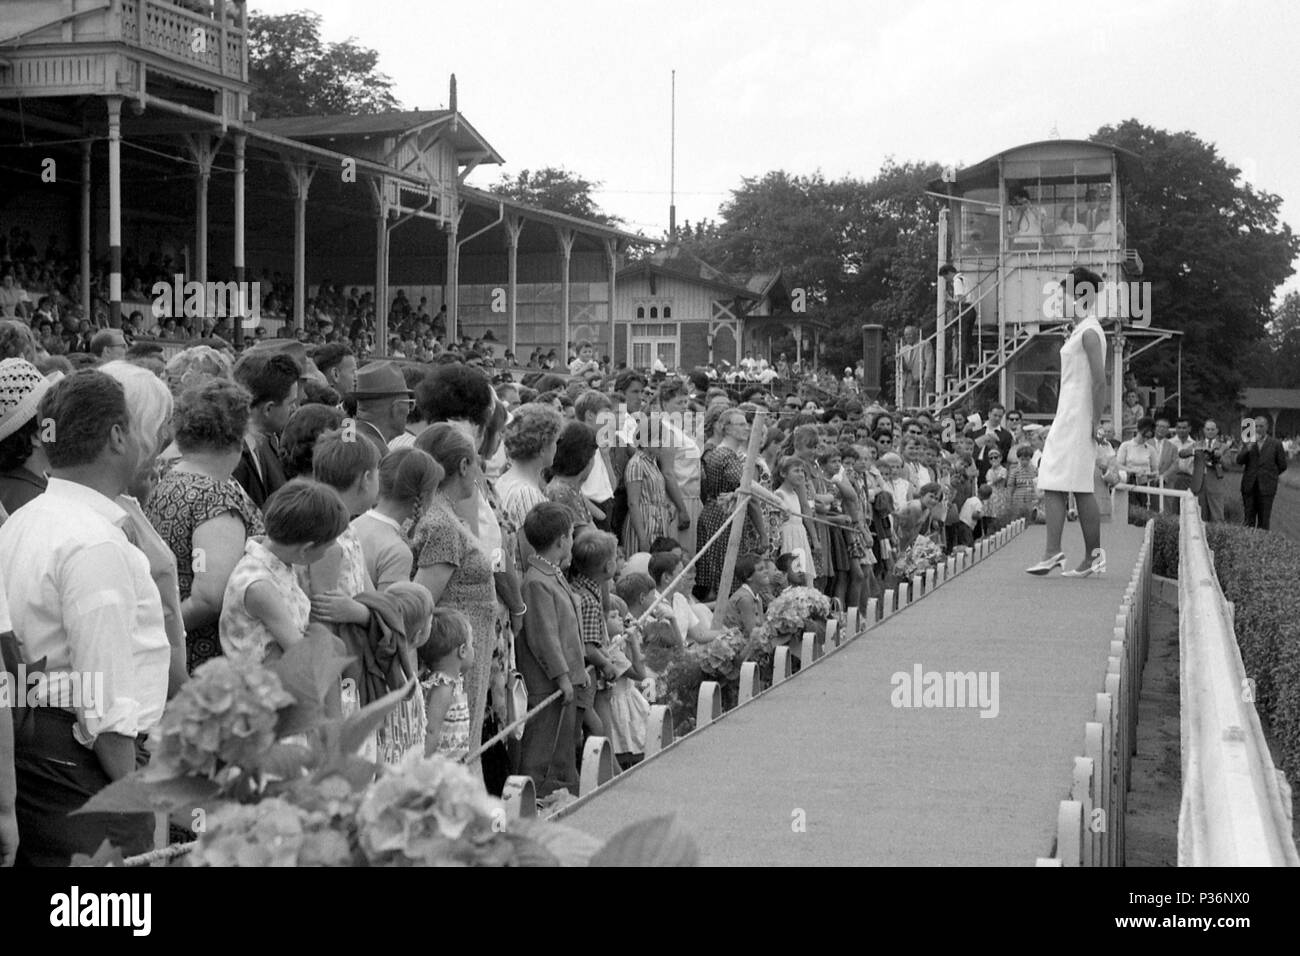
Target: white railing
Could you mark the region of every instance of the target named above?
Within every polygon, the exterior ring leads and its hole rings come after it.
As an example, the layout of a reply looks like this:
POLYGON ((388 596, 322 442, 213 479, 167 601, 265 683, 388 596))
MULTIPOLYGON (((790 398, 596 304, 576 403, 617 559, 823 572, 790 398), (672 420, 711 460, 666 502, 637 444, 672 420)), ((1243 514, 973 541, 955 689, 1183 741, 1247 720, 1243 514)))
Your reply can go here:
POLYGON ((1124 866, 1125 860, 1126 816, 1132 757, 1136 751, 1136 732, 1141 676, 1149 645, 1148 616, 1154 521, 1149 521, 1137 561, 1115 618, 1103 690, 1094 697, 1094 720, 1084 723, 1083 755, 1074 757, 1070 797, 1058 806, 1056 847, 1053 857, 1037 859, 1038 866, 1124 866))
POLYGON ((1183 507, 1180 514, 1179 555, 1180 689, 1183 793, 1179 817, 1178 862, 1180 866, 1300 866, 1292 832, 1290 788, 1274 766, 1262 730, 1234 632, 1234 616, 1217 580, 1203 522, 1196 507, 1183 507))
MULTIPOLYGON (((1253 701, 1233 629, 1233 614, 1220 589, 1195 496, 1188 491, 1120 483, 1113 490, 1113 514, 1125 520, 1129 492, 1177 499, 1179 507, 1179 596, 1182 793, 1178 833, 1179 866, 1300 866, 1292 835, 1290 787, 1273 765, 1253 701)), ((1154 521, 1147 524, 1139 558, 1117 616, 1103 693, 1097 694, 1095 720, 1085 725, 1085 755, 1075 758, 1072 793, 1059 807, 1055 856, 1038 860, 1040 866, 1124 865, 1126 811, 1142 672, 1149 644, 1148 616, 1154 521)))

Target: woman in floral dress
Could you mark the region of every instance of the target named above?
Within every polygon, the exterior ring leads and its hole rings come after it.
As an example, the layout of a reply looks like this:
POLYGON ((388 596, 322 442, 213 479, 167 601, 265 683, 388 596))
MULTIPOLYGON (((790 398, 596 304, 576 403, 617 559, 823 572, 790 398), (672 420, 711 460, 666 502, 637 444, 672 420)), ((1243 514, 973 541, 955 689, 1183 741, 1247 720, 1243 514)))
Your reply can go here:
MULTIPOLYGON (((744 412, 737 409, 729 409, 721 414, 718 424, 720 439, 717 445, 704 454, 700 496, 704 504, 699 519, 697 531, 697 547, 702 549, 723 524, 732 516, 737 505, 736 493, 740 486, 744 469, 740 450, 748 444, 750 427, 744 412)), ((701 556, 696 567, 696 594, 706 600, 711 600, 719 587, 730 535, 722 534, 701 556)), ((751 499, 748 503, 738 554, 759 553, 767 549, 767 530, 757 502, 751 499)))

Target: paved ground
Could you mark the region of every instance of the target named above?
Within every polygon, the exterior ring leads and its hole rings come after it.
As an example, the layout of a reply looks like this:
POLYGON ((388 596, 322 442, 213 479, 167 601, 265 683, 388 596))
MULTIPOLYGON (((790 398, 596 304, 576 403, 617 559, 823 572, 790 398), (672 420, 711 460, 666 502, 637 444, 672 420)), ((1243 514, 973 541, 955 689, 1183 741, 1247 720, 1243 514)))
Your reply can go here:
MULTIPOLYGON (((1101 691, 1113 620, 1141 543, 1141 529, 1103 525, 1111 572, 1101 579, 1030 578, 1022 570, 1042 556, 1044 528, 1034 526, 1001 550, 833 656, 616 782, 594 799, 566 815, 564 821, 602 839, 636 819, 673 812, 699 843, 705 865, 1029 865, 1052 850, 1058 802, 1068 796, 1072 758, 1082 752, 1084 723, 1092 718, 1095 692, 1101 691), (891 706, 894 673, 911 674, 916 663, 925 670, 997 673, 998 715, 981 719, 978 709, 907 709, 891 706)), ((1081 546, 1077 525, 1069 525, 1066 539, 1077 562, 1081 546)))

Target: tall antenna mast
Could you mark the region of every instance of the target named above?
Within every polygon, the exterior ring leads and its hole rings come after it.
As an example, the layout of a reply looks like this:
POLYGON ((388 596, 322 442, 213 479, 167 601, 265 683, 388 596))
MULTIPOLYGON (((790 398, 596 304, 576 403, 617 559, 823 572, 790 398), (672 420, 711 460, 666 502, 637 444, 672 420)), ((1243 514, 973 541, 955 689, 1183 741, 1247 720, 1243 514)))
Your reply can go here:
POLYGON ((669 236, 670 241, 676 241, 675 179, 675 69, 671 73, 672 81, 671 106, 670 157, 670 213, 669 236))

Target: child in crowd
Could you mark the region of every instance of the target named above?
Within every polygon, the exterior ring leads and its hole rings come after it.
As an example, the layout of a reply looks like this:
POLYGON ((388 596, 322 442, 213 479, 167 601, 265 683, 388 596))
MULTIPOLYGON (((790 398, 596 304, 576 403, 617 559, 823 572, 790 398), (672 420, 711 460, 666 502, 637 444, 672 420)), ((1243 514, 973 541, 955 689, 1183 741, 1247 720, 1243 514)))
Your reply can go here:
POLYGON ((986 534, 998 529, 1009 510, 1008 471, 1003 464, 1001 452, 993 448, 988 455, 989 467, 986 473, 985 480, 992 490, 991 496, 985 506, 983 521, 986 534))
MULTIPOLYGON (((387 603, 396 611, 402 627, 401 634, 386 634, 383 640, 396 639, 397 647, 391 663, 387 686, 392 691, 420 673, 419 653, 429 637, 431 617, 435 610, 432 594, 423 585, 408 581, 393 582, 382 594, 367 595, 364 599, 381 600, 387 603)), ((391 766, 399 765, 410 751, 425 752, 427 736, 427 715, 425 695, 415 686, 409 695, 387 714, 375 737, 375 746, 379 761, 391 766)), ((385 614, 381 612, 378 619, 385 620, 385 614)))
POLYGON ((588 682, 579 627, 580 613, 578 601, 564 577, 563 567, 569 563, 572 546, 572 521, 567 507, 550 501, 536 504, 525 519, 523 531, 532 549, 523 583, 523 596, 526 607, 524 639, 516 644, 517 663, 527 687, 529 709, 538 706, 557 689, 563 693, 526 724, 521 745, 520 772, 532 777, 540 799, 564 789, 576 794, 578 778, 576 761, 579 738, 576 691, 588 682))
POLYGON ((610 642, 607 648, 610 661, 618 676, 612 680, 598 693, 596 703, 619 765, 625 770, 644 759, 647 724, 650 706, 638 685, 649 677, 643 654, 641 629, 627 626, 628 605, 616 594, 612 594, 606 622, 610 642))
POLYGON ((807 473, 804 461, 792 455, 781 460, 777 468, 780 484, 775 493, 785 511, 786 515, 781 527, 781 538, 777 549, 780 555, 792 554, 796 562, 786 570, 787 578, 792 573, 798 575, 809 575, 813 566, 813 547, 812 542, 815 537, 804 518, 807 489, 807 473))
POLYGON ((258 663, 281 656, 283 652, 303 638, 309 622, 311 601, 299 584, 294 570, 316 562, 329 550, 348 526, 348 510, 339 495, 332 488, 307 480, 293 480, 276 491, 266 503, 264 518, 267 535, 248 538, 244 552, 228 578, 219 621, 219 634, 223 653, 233 660, 258 663))
POLYGON ((707 644, 722 632, 713 627, 712 613, 708 607, 693 600, 683 593, 684 579, 667 591, 682 571, 682 560, 677 552, 663 552, 650 556, 649 575, 655 583, 660 599, 666 607, 670 608, 680 633, 690 642, 707 644))
POLYGON ((803 563, 798 555, 790 552, 782 552, 776 559, 775 564, 776 574, 773 579, 783 585, 781 591, 786 587, 805 587, 810 586, 806 571, 802 569, 803 563))
POLYGON ((977 495, 968 498, 963 504, 960 513, 960 520, 958 545, 969 548, 973 548, 976 535, 976 529, 981 527, 981 520, 983 516, 985 504, 991 497, 992 489, 988 484, 980 484, 977 495))
POLYGON ((604 651, 609 640, 606 628, 603 596, 613 575, 617 539, 610 533, 589 529, 579 534, 573 544, 569 575, 570 587, 579 600, 579 627, 589 679, 577 702, 578 721, 589 736, 608 736, 594 705, 598 679, 611 682, 619 675, 604 651), (592 668, 597 677, 591 678, 592 668))
POLYGON ((470 721, 469 705, 464 686, 464 674, 474 663, 474 651, 470 620, 464 613, 450 608, 439 607, 434 609, 430 618, 428 638, 420 648, 421 680, 427 718, 424 751, 426 755, 439 754, 450 759, 459 760, 468 754, 470 721))
POLYGON ((878 492, 872 502, 872 515, 873 549, 877 560, 874 566, 877 577, 882 581, 893 568, 898 548, 898 538, 894 520, 895 502, 892 494, 888 489, 878 492))
POLYGON ((1015 462, 1009 472, 1007 481, 1009 502, 1009 515, 1014 518, 1027 517, 1032 514, 1038 503, 1037 480, 1037 470, 1032 463, 1033 447, 1023 444, 1015 447, 1011 452, 1015 462))

